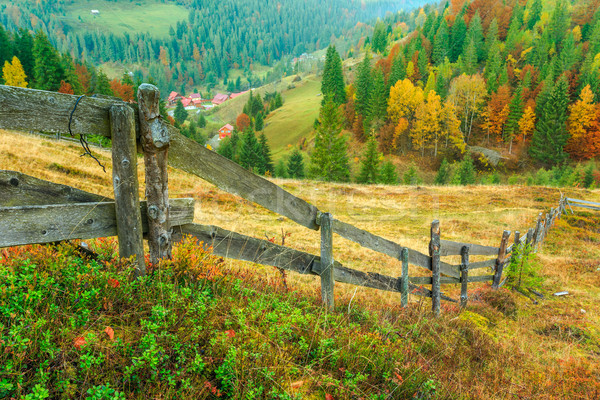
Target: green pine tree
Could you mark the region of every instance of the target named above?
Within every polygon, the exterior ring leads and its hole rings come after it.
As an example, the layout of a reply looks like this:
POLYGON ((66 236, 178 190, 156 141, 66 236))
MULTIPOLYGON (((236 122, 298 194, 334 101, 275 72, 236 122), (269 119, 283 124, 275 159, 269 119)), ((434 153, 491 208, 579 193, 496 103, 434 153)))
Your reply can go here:
POLYGON ((185 122, 188 116, 188 112, 183 105, 181 101, 182 100, 178 100, 176 104, 176 107, 174 111, 174 117, 175 121, 181 125, 185 122))
MULTIPOLYGON (((35 61, 33 51, 34 43, 34 39, 28 30, 21 28, 15 38, 15 48, 16 54, 22 65, 30 87, 35 87, 34 78, 34 71, 35 61)), ((4 47, 0 43, 0 48, 4 47)), ((1 65, 5 65, 3 61, 1 65)), ((2 42, 1 38, 0 42, 2 42)))
POLYGON ((391 161, 387 161, 382 164, 381 169, 379 175, 380 179, 380 183, 386 184, 390 185, 397 184, 398 180, 398 176, 395 165, 391 161))
POLYGON ((263 151, 259 142, 256 137, 255 132, 248 128, 243 135, 239 156, 239 164, 243 167, 256 173, 264 174, 265 168, 263 153, 263 151))
MULTIPOLYGON (((483 59, 485 55, 485 50, 484 37, 482 23, 479 11, 476 11, 475 15, 474 15, 469 24, 464 44, 465 46, 469 46, 471 42, 473 42, 477 56, 476 63, 483 59)), ((466 52, 463 50, 463 54, 466 52)))
POLYGON ((448 183, 450 179, 450 177, 451 171, 450 166, 446 158, 444 158, 441 163, 437 173, 434 180, 434 184, 439 185, 444 185, 448 183))
POLYGON ((450 56, 449 45, 450 41, 449 37, 448 28, 445 18, 440 25, 435 36, 433 47, 432 58, 434 65, 438 65, 442 63, 446 57, 450 56))
MULTIPOLYGON (((10 63, 12 61, 13 53, 11 41, 8 32, 4 28, 2 24, 0 24, 0 68, 4 66, 6 61, 10 63)), ((1 76, 0 77, 0 83, 4 83, 1 76)))
POLYGON ((387 107, 387 97, 384 74, 378 67, 373 74, 373 83, 370 95, 370 100, 368 104, 368 117, 371 122, 378 120, 383 121, 386 115, 387 107))
POLYGON ((529 11, 528 27, 529 29, 533 29, 536 23, 540 20, 542 11, 542 0, 533 0, 533 2, 530 10, 529 11))
POLYGON ((302 154, 298 149, 294 149, 289 158, 286 171, 288 176, 295 179, 303 179, 305 176, 305 171, 304 162, 302 154))
POLYGON ((471 39, 466 47, 462 56, 463 70, 467 75, 471 75, 475 73, 477 68, 477 48, 474 40, 471 39))
POLYGON ((382 154, 377 151, 377 142, 374 136, 372 134, 366 144, 366 147, 361 162, 360 172, 356 180, 358 183, 371 184, 379 182, 380 178, 379 174, 382 154))
POLYGON ((416 167, 413 163, 405 173, 404 172, 403 179, 403 183, 406 185, 417 185, 421 183, 421 180, 418 175, 417 167, 416 167))
POLYGON ((387 45, 388 35, 387 31, 386 26, 382 21, 378 21, 375 25, 373 34, 372 43, 372 48, 374 52, 380 53, 384 53, 386 49, 387 45))
POLYGON ((510 143, 509 148, 509 153, 512 153, 512 143, 514 138, 517 134, 519 130, 519 122, 524 112, 523 107, 522 92, 522 88, 520 85, 517 90, 514 94, 509 104, 509 114, 505 125, 504 134, 504 139, 510 143))
POLYGON ((465 185, 474 184, 476 181, 476 173, 474 165, 473 160, 468 153, 460 164, 452 179, 452 183, 458 185, 465 185))
POLYGON ((61 60, 62 66, 65 73, 65 81, 70 84, 72 88, 75 95, 79 95, 84 94, 83 87, 78 77, 75 72, 75 66, 71 57, 68 53, 63 53, 61 60))
POLYGON ((256 131, 262 131, 264 127, 264 121, 262 113, 258 113, 255 118, 254 125, 256 131))
POLYGON ((65 73, 62 67, 60 57, 58 53, 52 45, 45 34, 40 29, 35 35, 33 52, 35 61, 34 74, 34 80, 37 89, 53 91, 57 91, 60 87, 61 81, 65 79, 65 73))
POLYGON ((550 96, 544 106, 542 115, 536 126, 529 151, 530 155, 542 164, 549 165, 554 165, 559 164, 566 160, 567 156, 563 149, 569 137, 566 126, 567 116, 568 118, 567 109, 569 101, 568 94, 568 83, 564 74, 555 85, 550 96))
POLYGON ((398 54, 394 59, 391 68, 390 75, 388 81, 388 88, 394 86, 398 81, 406 78, 406 66, 402 54, 398 54))
POLYGON ((198 127, 203 128, 205 128, 207 124, 207 121, 203 113, 201 113, 198 119, 198 127))
POLYGON ((317 129, 315 140, 315 147, 311 155, 309 170, 311 177, 322 180, 329 181, 347 182, 350 178, 350 173, 348 157, 346 139, 341 133, 342 129, 342 116, 336 104, 331 101, 327 101, 321 108, 319 119, 320 123, 317 129))
POLYGON ((460 13, 456 18, 454 23, 451 29, 451 39, 450 41, 451 45, 449 58, 452 62, 456 62, 462 51, 467 30, 467 26, 462 13, 460 13))
POLYGON ((108 96, 113 96, 114 94, 111 87, 110 88, 110 83, 107 76, 103 71, 99 70, 97 74, 97 80, 95 90, 95 94, 107 95, 108 96))
POLYGON ((364 117, 368 117, 369 104, 372 84, 371 65, 370 56, 367 52, 364 58, 358 68, 357 76, 355 82, 356 93, 355 108, 356 113, 364 117))
POLYGON ((259 172, 260 170, 262 175, 268 173, 273 175, 274 171, 274 167, 271 152, 271 150, 266 137, 264 133, 261 133, 259 137, 259 142, 261 150, 262 156, 262 164, 259 168, 259 172))

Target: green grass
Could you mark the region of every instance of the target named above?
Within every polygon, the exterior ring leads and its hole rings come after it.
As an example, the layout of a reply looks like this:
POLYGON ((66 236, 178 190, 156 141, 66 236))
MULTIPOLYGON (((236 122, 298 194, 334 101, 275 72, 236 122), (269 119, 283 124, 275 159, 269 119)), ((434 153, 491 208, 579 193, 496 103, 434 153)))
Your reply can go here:
POLYGON ((313 128, 314 120, 318 117, 320 105, 322 98, 319 94, 321 84, 320 80, 314 77, 308 77, 300 81, 295 83, 296 88, 283 92, 284 104, 281 108, 274 111, 265 121, 265 125, 264 132, 270 144, 274 159, 277 160, 287 154, 291 150, 290 146, 297 146, 302 137, 311 140, 313 136, 313 128))
POLYGON ((127 32, 131 34, 142 32, 149 32, 155 37, 163 37, 168 35, 170 25, 175 27, 177 21, 186 20, 189 12, 184 7, 173 4, 150 0, 124 1, 113 2, 105 0, 84 0, 75 2, 65 7, 66 11, 62 21, 77 30, 111 32, 117 34, 127 32), (90 9, 96 9, 100 11, 100 15, 95 16, 90 13, 90 9))

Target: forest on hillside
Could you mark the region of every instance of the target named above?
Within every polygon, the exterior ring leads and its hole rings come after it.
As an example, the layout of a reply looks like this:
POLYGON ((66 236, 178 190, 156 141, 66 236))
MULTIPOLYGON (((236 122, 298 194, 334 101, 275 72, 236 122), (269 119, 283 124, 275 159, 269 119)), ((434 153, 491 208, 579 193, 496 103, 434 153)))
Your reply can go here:
MULTIPOLYGON (((414 23, 418 27, 401 42, 391 43, 382 23, 375 30, 362 62, 356 69, 352 82, 340 91, 341 70, 336 77, 325 69, 323 91, 325 97, 339 106, 340 119, 358 142, 377 141, 382 152, 395 155, 417 154, 422 157, 432 157, 438 164, 444 158, 451 160, 463 159, 467 146, 481 146, 501 151, 507 165, 516 169, 526 165, 553 167, 574 160, 596 159, 600 154, 600 1, 575 1, 509 0, 501 2, 453 0, 440 5, 422 8, 415 14, 414 23)), ((492 169, 482 157, 477 167, 492 169)))
MULTIPOLYGON (((283 60, 270 80, 290 71, 290 57, 324 48, 337 37, 342 36, 360 21, 367 21, 405 6, 406 2, 383 0, 363 2, 356 0, 308 0, 304 1, 284 0, 277 1, 247 0, 179 0, 172 2, 185 7, 188 13, 187 19, 173 22, 166 37, 161 37, 150 30, 143 32, 102 31, 77 28, 81 22, 67 17, 67 11, 77 3, 73 0, 44 2, 28 1, 0 5, 0 23, 13 33, 21 28, 34 32, 41 29, 61 53, 68 52, 74 59, 93 63, 116 62, 130 66, 140 80, 151 77, 163 92, 175 90, 183 93, 200 84, 209 88, 222 79, 226 85, 231 69, 244 70, 243 88, 259 85, 264 81, 253 73, 253 64, 272 66, 283 60)), ((425 1, 409 2, 412 7, 425 1)), ((152 7, 153 0, 142 3, 152 7)), ((106 2, 106 7, 110 7, 111 2, 106 2)))

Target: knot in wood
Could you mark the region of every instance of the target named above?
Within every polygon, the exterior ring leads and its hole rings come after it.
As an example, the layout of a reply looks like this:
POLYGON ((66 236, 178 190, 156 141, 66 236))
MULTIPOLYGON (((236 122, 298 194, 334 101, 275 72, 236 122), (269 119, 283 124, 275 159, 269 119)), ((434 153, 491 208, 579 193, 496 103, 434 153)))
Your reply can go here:
POLYGON ((148 208, 148 216, 152 219, 154 220, 158 219, 159 215, 160 215, 160 211, 158 207, 154 205, 153 205, 148 208))
POLYGON ((159 236, 159 245, 162 247, 166 246, 168 244, 169 240, 168 234, 164 233, 159 236))
POLYGON ((12 186, 17 187, 19 185, 19 181, 18 179, 13 177, 13 178, 10 179, 9 182, 12 186))

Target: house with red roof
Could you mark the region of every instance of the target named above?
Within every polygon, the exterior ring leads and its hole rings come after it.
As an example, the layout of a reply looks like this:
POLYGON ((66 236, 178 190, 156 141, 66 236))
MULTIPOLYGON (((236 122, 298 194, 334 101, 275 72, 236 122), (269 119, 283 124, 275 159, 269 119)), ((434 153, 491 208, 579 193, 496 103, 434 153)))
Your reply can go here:
POLYGON ((193 93, 188 97, 193 100, 198 99, 202 99, 201 94, 197 93, 193 93))
POLYGON ((225 125, 219 129, 219 139, 222 139, 231 135, 233 131, 234 128, 233 127, 231 124, 227 124, 225 125))
POLYGON ((241 92, 237 93, 233 93, 228 97, 231 99, 233 99, 239 96, 249 92, 249 90, 248 90, 241 92))
POLYGON ((225 94, 223 94, 217 93, 212 100, 212 103, 216 105, 219 105, 223 103, 229 99, 229 95, 225 94))
POLYGON ((182 99, 182 96, 178 93, 174 91, 172 91, 169 95, 167 100, 169 106, 175 105, 178 100, 182 99))

